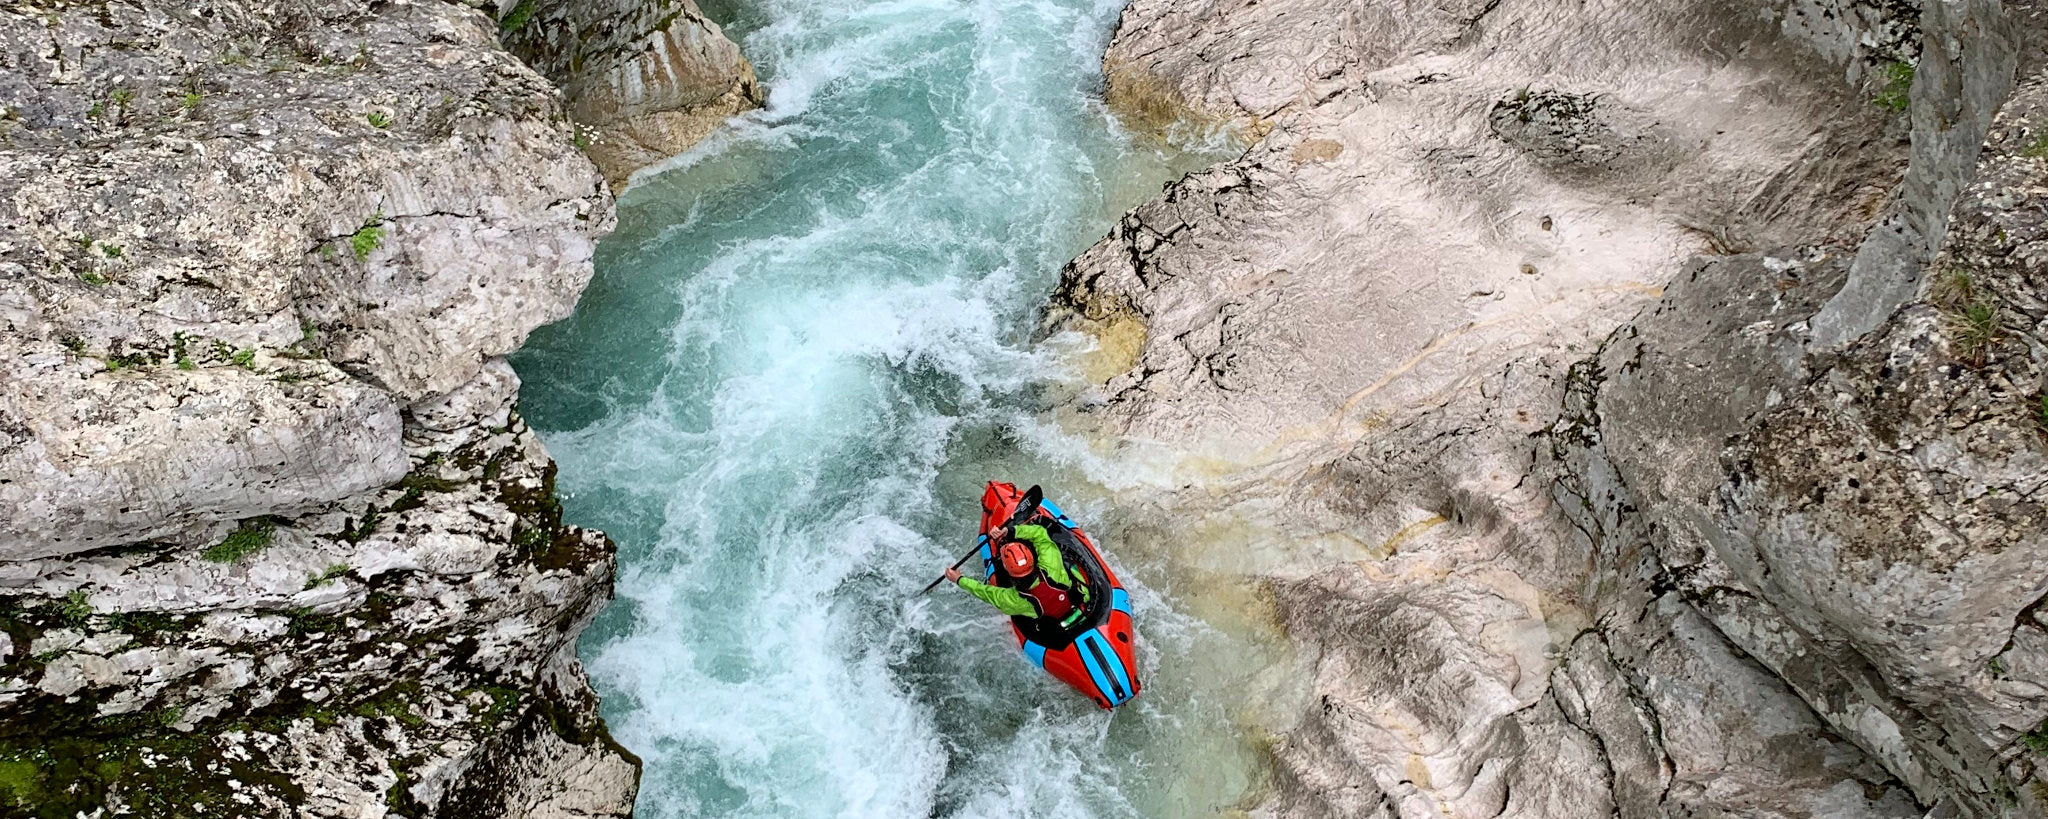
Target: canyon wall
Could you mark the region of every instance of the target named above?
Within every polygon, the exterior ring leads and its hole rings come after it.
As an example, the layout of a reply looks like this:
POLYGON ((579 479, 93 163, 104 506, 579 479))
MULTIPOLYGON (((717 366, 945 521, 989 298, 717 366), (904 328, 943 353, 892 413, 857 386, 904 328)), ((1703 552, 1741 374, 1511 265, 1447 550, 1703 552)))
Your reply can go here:
POLYGON ((1108 99, 1134 129, 1173 138, 1220 133, 1250 142, 1243 155, 1187 177, 1132 213, 1064 272, 1052 323, 1144 342, 1085 408, 1115 429, 1237 465, 1207 493, 1281 527, 1287 556, 1270 581, 1290 635, 1315 654, 1312 706, 1275 746, 1281 772, 1264 812, 1288 816, 2048 816, 2048 615, 2039 614, 2048 586, 2048 398, 2044 398, 2039 190, 2048 171, 2048 89, 2034 9, 1988 2, 1659 2, 1566 4, 1537 0, 1359 5, 1320 0, 1135 0, 1104 57, 1108 99))
POLYGON ((751 65, 717 24, 706 18, 693 0, 495 0, 504 43, 515 54, 563 87, 570 115, 580 126, 576 140, 615 188, 623 186, 633 172, 680 153, 700 141, 728 117, 761 106, 766 100, 751 65))
POLYGON ((503 359, 538 325, 567 316, 590 275, 594 243, 613 225, 612 193, 587 157, 561 92, 499 44, 503 22, 468 4, 347 0, 14 4, 0 11, 0 803, 10 815, 623 816, 631 813, 639 762, 609 739, 574 651, 577 636, 610 595, 614 548, 603 535, 562 524, 549 457, 516 411, 518 379, 503 359))

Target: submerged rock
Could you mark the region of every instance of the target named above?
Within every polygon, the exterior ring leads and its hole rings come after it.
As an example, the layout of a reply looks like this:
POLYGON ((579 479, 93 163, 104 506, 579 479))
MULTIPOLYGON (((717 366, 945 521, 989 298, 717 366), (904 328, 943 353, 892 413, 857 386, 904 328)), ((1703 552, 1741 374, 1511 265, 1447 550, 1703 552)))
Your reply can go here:
POLYGON ((1280 772, 1265 811, 1284 816, 2038 816, 2048 812, 2048 699, 2037 610, 2048 589, 2048 527, 2039 499, 2048 453, 2035 241, 2041 230, 2041 79, 2014 84, 2041 65, 2037 23, 1989 3, 1800 5, 1671 2, 1602 7, 1514 0, 1412 10, 1303 0, 1250 4, 1138 0, 1127 9, 1105 59, 1113 105, 1140 128, 1174 115, 1257 139, 1243 155, 1186 178, 1138 209, 1065 271, 1052 317, 1084 329, 1143 327, 1142 351, 1090 406, 1106 424, 1239 463, 1222 494, 1284 513, 1294 567, 1272 577, 1289 634, 1317 655, 1310 708, 1276 746, 1280 772), (1117 97, 1118 81, 1153 89, 1151 108, 1117 97))

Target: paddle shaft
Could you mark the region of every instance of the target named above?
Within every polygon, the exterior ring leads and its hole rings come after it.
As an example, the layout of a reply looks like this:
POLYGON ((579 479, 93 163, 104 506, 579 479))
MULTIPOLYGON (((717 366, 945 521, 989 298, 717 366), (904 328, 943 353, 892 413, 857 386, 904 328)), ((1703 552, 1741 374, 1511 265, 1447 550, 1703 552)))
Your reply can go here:
MULTIPOLYGON (((956 569, 980 552, 980 546, 977 546, 964 555, 949 568, 956 569)), ((922 590, 920 594, 926 593, 930 591, 947 578, 942 575, 922 590)))
MULTIPOLYGON (((1038 508, 1042 501, 1042 492, 1040 486, 1032 485, 1014 510, 1009 524, 1013 525, 1029 518, 1038 508)), ((956 569, 981 551, 980 544, 964 555, 948 569, 956 569)), ((943 575, 921 590, 920 595, 929 592, 945 579, 943 575)))

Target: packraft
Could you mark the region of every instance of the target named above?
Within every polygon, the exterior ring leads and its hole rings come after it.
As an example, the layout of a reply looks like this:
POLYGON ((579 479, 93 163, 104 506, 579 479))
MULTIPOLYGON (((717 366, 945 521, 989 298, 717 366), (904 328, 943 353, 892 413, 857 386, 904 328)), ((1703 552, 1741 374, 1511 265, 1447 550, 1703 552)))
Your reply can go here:
POLYGON ((1081 608, 1063 619, 1012 617, 1010 627, 1025 657, 1061 681, 1088 696, 1104 709, 1112 709, 1136 696, 1141 688, 1135 656, 1135 634, 1129 597, 1090 537, 1051 501, 1043 501, 1022 520, 1012 520, 1024 495, 1011 483, 989 482, 983 495, 979 542, 985 583, 1013 588, 1015 581, 999 569, 988 532, 1005 524, 1024 523, 1043 526, 1059 549, 1076 584, 1086 584, 1090 595, 1084 604, 1077 589, 1072 598, 1081 608))

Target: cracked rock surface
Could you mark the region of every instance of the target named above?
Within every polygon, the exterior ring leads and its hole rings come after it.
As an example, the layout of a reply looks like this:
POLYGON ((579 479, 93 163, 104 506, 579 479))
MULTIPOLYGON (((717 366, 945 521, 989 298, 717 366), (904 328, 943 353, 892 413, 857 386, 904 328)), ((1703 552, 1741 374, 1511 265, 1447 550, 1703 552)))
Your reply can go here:
POLYGON ((627 816, 639 763, 609 739, 573 649, 578 633, 610 595, 613 547, 602 534, 563 525, 553 491, 553 465, 516 410, 517 378, 503 359, 537 326, 567 315, 590 275, 593 244, 612 226, 612 199, 600 173, 580 152, 560 92, 499 44, 500 22, 470 5, 436 0, 129 3, 17 3, 0 10, 0 625, 0 806, 37 816, 627 816))
POLYGON ((623 186, 635 171, 676 155, 695 145, 727 118, 764 105, 766 93, 757 82, 752 65, 716 23, 705 16, 694 0, 495 0, 505 42, 512 52, 561 85, 569 102, 568 113, 583 127, 578 136, 588 154, 614 187, 623 186))
POLYGON ((2048 590, 2048 432, 2039 259, 2048 125, 2039 22, 2030 9, 1979 3, 1660 2, 1567 4, 1538 0, 1421 4, 1136 0, 1104 56, 1110 101, 1133 127, 1179 140, 1220 134, 1248 141, 1245 153, 1171 185, 1068 266, 1052 304, 1052 323, 1134 343, 1128 365, 1083 406, 1110 428, 1234 465, 1207 489, 1278 527, 1288 559, 1270 577, 1288 633, 1315 656, 1309 707, 1279 741, 1269 816, 1407 817, 1580 816, 2048 816, 2048 659, 2041 603, 2048 590))

